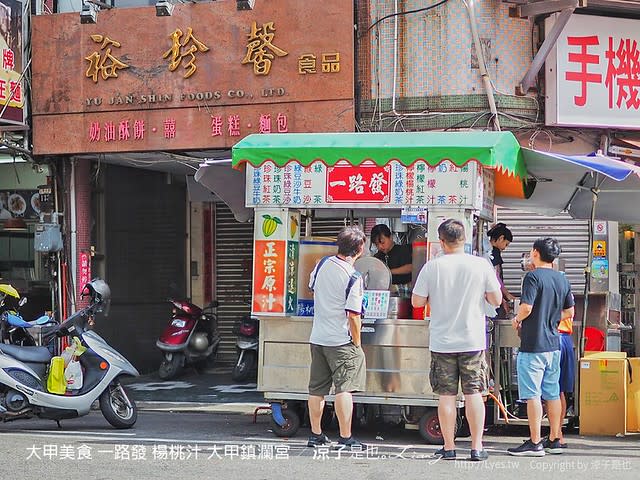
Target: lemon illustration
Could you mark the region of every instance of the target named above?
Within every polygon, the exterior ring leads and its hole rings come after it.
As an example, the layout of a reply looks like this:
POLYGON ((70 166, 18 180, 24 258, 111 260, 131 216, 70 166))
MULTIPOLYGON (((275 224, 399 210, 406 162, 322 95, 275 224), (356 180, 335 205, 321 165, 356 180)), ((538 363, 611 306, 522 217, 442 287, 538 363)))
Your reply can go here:
POLYGON ((298 227, 298 221, 297 217, 291 215, 290 220, 290 238, 294 238, 295 235, 298 227))

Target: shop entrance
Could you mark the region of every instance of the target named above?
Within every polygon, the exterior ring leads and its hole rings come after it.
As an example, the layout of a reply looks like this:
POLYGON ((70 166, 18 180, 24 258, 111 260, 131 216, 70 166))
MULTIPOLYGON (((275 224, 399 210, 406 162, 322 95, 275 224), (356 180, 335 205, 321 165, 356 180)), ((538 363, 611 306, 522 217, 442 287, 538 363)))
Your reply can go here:
POLYGON ((97 326, 99 333, 142 372, 155 371, 160 363, 160 354, 154 343, 171 315, 171 308, 167 297, 186 298, 186 185, 174 176, 163 173, 111 165, 102 165, 96 196, 95 223, 92 234, 97 253, 94 259, 94 268, 109 281, 112 292, 111 310, 107 321, 97 326))

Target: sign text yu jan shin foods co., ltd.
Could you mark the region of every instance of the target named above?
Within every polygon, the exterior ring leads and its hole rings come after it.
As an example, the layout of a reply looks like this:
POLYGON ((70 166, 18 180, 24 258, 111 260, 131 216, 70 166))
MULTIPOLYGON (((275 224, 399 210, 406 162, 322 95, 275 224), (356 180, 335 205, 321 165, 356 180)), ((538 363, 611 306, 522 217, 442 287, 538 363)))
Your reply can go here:
POLYGON ((34 147, 36 154, 228 148, 248 134, 323 131, 349 131, 353 129, 353 23, 352 4, 341 0, 257 2, 253 10, 237 11, 236 2, 227 0, 218 2, 178 3, 170 17, 156 17, 154 7, 100 10, 96 24, 81 24, 77 13, 33 16, 33 98, 34 147))

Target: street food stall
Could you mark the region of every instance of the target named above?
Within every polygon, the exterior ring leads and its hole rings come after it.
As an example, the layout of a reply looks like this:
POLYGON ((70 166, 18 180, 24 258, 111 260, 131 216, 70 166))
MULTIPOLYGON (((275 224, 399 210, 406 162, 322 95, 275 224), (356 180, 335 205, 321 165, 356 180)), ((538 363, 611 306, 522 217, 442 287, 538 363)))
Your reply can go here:
MULTIPOLYGON (((260 319, 258 387, 272 404, 275 433, 288 436, 295 434, 306 407, 310 355, 308 343, 313 315, 313 297, 308 288, 309 273, 321 258, 337 251, 333 239, 314 237, 314 218, 325 217, 344 218, 346 222, 364 224, 367 219, 388 219, 394 230, 402 230, 406 225, 419 226, 422 234, 413 239, 413 270, 416 274, 428 259, 440 252, 436 226, 445 218, 457 217, 465 226, 467 237, 466 251, 482 255, 488 247, 483 240, 488 224, 493 221, 495 190, 503 194, 525 196, 519 146, 513 134, 497 132, 466 132, 462 133, 409 133, 252 135, 239 142, 233 149, 233 166, 245 169, 246 181, 245 205, 254 209, 254 256, 252 314, 260 319)), ((410 308, 410 288, 392 288, 390 271, 385 264, 369 255, 355 262, 365 279, 365 312, 362 331, 362 342, 367 361, 367 391, 355 395, 356 418, 362 422, 379 419, 418 430, 427 441, 436 443, 441 439, 437 418, 437 397, 431 390, 428 380, 430 357, 428 346, 429 326, 428 314, 410 308)))
MULTIPOLYGON (((336 252, 334 239, 314 236, 314 220, 324 218, 342 219, 345 224, 367 225, 385 218, 394 231, 422 231, 417 236, 402 235, 413 247, 413 279, 423 264, 438 253, 437 227, 443 219, 453 217, 463 221, 467 235, 466 252, 483 256, 489 249, 485 232, 493 219, 495 199, 499 199, 500 205, 547 213, 567 210, 591 188, 593 174, 620 181, 623 177, 609 171, 623 162, 603 167, 600 162, 553 155, 522 148, 511 132, 405 132, 395 133, 287 134, 250 135, 233 147, 234 184, 226 177, 220 177, 218 166, 202 166, 195 179, 214 190, 225 191, 240 215, 254 209, 254 247, 252 313, 260 319, 258 386, 272 406, 273 428, 276 435, 293 436, 305 415, 310 357, 308 342, 313 317, 313 296, 307 287, 310 271, 321 258, 336 252), (237 171, 245 170, 244 185, 238 186, 237 171), (244 187, 244 202, 237 200, 244 187)), ((361 338, 367 361, 367 391, 354 395, 356 422, 384 421, 419 431, 426 441, 438 444, 441 440, 437 416, 437 398, 429 388, 429 311, 414 311, 406 307, 411 288, 393 289, 387 265, 367 255, 355 264, 365 278, 365 313, 361 338)), ((494 423, 526 423, 526 419, 517 419, 512 360, 519 343, 508 318, 487 322, 487 346, 491 361, 493 417, 494 423)), ((597 218, 608 219, 615 213, 601 210, 597 218)), ((581 329, 577 327, 576 346, 582 345, 581 329)))

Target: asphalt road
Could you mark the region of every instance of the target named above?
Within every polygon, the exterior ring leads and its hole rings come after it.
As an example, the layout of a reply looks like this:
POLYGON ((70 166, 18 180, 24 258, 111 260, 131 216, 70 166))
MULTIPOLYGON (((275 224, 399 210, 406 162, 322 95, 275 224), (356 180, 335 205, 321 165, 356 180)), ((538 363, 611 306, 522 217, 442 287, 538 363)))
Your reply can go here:
MULTIPOLYGON (((355 454, 326 449, 305 448, 307 429, 301 429, 297 437, 289 439, 276 438, 270 431, 270 416, 260 415, 254 425, 251 415, 159 412, 141 411, 135 429, 121 431, 111 428, 98 411, 84 418, 64 421, 60 430, 52 421, 31 420, 0 425, 0 479, 15 478, 25 480, 48 478, 94 479, 167 479, 173 477, 196 479, 224 478, 251 479, 311 479, 338 478, 387 480, 391 478, 476 478, 538 480, 544 475, 565 480, 592 478, 636 479, 640 468, 640 436, 616 438, 567 437, 571 445, 566 454, 539 458, 517 458, 506 455, 506 448, 520 443, 523 432, 493 432, 484 439, 491 458, 486 462, 474 463, 463 460, 468 455, 469 441, 465 438, 458 442, 459 461, 447 462, 430 458, 437 447, 423 444, 417 432, 391 429, 382 432, 358 431, 358 436, 369 444, 369 450, 355 454)), ((335 439, 337 432, 327 432, 335 439)))

